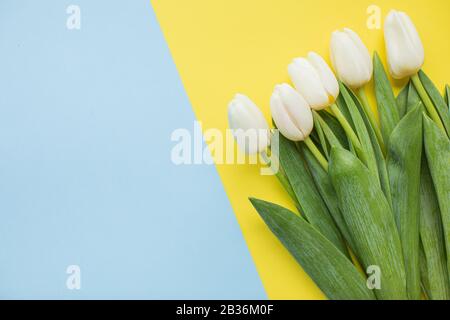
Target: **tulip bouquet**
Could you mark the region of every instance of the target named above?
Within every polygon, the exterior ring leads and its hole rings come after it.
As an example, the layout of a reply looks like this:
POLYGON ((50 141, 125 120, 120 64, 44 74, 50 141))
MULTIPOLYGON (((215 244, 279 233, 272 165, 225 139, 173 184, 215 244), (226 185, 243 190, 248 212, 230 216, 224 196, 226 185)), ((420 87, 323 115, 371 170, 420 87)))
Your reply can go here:
POLYGON ((356 33, 349 29, 333 32, 331 39, 331 59, 336 76, 321 56, 312 52, 305 58, 295 58, 287 69, 294 86, 283 84, 275 86, 270 102, 271 112, 275 128, 271 130, 257 106, 246 96, 238 94, 229 105, 229 119, 232 130, 265 130, 267 134, 258 136, 258 142, 244 151, 264 155, 264 159, 278 162, 279 170, 276 174, 299 213, 268 202, 252 198, 250 200, 266 224, 329 299, 423 299, 445 300, 450 299, 450 99, 450 90, 448 86, 444 97, 421 69, 424 61, 424 48, 414 24, 404 12, 390 11, 385 23, 385 38, 389 71, 395 79, 410 78, 409 82, 396 98, 380 59, 376 52, 372 60, 368 50, 356 33), (365 94, 366 86, 373 76, 377 108, 372 108, 365 94), (279 130, 277 149, 271 143, 279 130))

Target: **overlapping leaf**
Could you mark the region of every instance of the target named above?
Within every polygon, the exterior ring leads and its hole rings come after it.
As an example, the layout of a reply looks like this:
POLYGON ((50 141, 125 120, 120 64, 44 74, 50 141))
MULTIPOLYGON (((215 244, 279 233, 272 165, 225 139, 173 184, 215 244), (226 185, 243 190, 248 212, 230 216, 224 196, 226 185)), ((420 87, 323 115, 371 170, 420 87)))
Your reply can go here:
POLYGON ((332 185, 328 174, 323 168, 308 148, 303 145, 301 147, 303 153, 309 169, 318 189, 330 212, 336 224, 347 242, 352 250, 355 251, 355 247, 349 231, 339 207, 337 196, 332 185))
POLYGON ((403 253, 405 261, 408 294, 411 299, 419 299, 421 294, 419 260, 419 241, 420 193, 420 177, 422 142, 422 110, 418 104, 414 109, 407 114, 399 123, 393 131, 389 139, 387 168, 389 173, 390 183, 390 188, 392 195, 393 212, 396 219, 397 225, 402 243, 403 253))
POLYGON ((270 229, 319 287, 329 299, 340 300, 369 300, 376 299, 372 291, 368 289, 365 278, 359 273, 355 267, 334 245, 312 226, 306 222, 303 218, 297 216, 288 210, 276 205, 263 201, 255 199, 251 199, 252 204, 270 229))
POLYGON ((449 113, 450 111, 450 86, 448 85, 446 85, 445 96, 446 101, 449 108, 449 113))
POLYGON ((407 299, 405 270, 400 239, 391 209, 374 175, 352 153, 340 148, 332 148, 329 172, 331 180, 338 197, 341 210, 344 214, 345 223, 351 231, 353 239, 362 263, 364 267, 377 266, 381 271, 381 290, 376 290, 376 294, 379 299, 407 299))
POLYGON ((375 154, 367 127, 348 89, 340 82, 340 88, 342 99, 343 100, 339 100, 339 105, 342 110, 346 110, 349 116, 350 121, 353 125, 355 129, 357 135, 361 144, 361 150, 356 149, 356 146, 354 146, 359 157, 366 165, 376 178, 377 176, 376 183, 381 186, 381 183, 378 174, 378 168, 375 154))
POLYGON ((450 114, 448 111, 448 106, 445 101, 442 97, 439 91, 427 75, 422 71, 420 71, 419 74, 420 79, 425 89, 432 101, 435 106, 438 113, 445 128, 448 136, 450 136, 450 114))
POLYGON ((335 145, 339 144, 341 146, 348 149, 348 139, 343 128, 339 123, 337 119, 327 112, 323 111, 315 114, 319 115, 319 118, 326 137, 329 143, 335 145), (336 142, 335 137, 337 140, 336 142))
POLYGON ((449 277, 447 271, 447 259, 445 250, 443 229, 437 197, 433 184, 427 162, 424 156, 422 160, 421 175, 420 198, 420 234, 422 246, 421 250, 423 255, 421 258, 423 263, 422 278, 425 284, 427 295, 430 299, 437 300, 446 300, 450 299, 449 277))
POLYGON ((450 257, 450 172, 449 168, 450 160, 450 140, 428 116, 424 116, 424 141, 427 160, 431 174, 439 205, 444 232, 445 245, 447 253, 447 270, 450 279, 450 263, 448 257, 450 257))
POLYGON ((398 111, 400 119, 402 119, 407 112, 408 95, 409 91, 409 83, 401 90, 396 99, 396 103, 398 107, 398 111))
POLYGON ((377 101, 378 109, 380 116, 381 130, 384 141, 387 143, 392 132, 396 126, 400 119, 399 112, 394 94, 381 60, 376 52, 375 52, 373 60, 374 70, 374 77, 375 93, 377 101))
POLYGON ((391 197, 390 186, 386 164, 385 158, 378 140, 375 131, 372 127, 370 121, 367 116, 362 105, 357 96, 353 94, 351 90, 348 90, 354 101, 362 117, 365 124, 372 144, 373 150, 377 165, 379 179, 384 193, 390 205, 392 205, 392 201, 391 197))
POLYGON ((407 113, 413 109, 417 104, 422 102, 420 97, 417 91, 412 82, 409 83, 408 96, 407 102, 406 113, 407 113))
POLYGON ((304 215, 311 224, 328 239, 342 252, 346 255, 349 255, 343 238, 319 192, 316 187, 313 179, 305 163, 294 142, 288 140, 280 135, 280 162, 281 166, 285 171, 290 184, 304 215))

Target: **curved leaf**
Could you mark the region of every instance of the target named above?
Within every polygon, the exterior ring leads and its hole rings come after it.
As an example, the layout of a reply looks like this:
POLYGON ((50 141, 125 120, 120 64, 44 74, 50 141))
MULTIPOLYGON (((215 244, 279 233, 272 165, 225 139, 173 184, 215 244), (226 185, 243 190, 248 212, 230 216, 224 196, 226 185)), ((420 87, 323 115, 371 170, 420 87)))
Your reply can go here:
POLYGON ((446 85, 445 96, 446 101, 449 108, 449 113, 450 111, 450 86, 448 85, 446 85))
POLYGON ((349 231, 339 207, 339 205, 336 193, 331 183, 330 177, 320 164, 315 157, 308 148, 302 145, 302 150, 309 169, 317 187, 333 218, 335 222, 342 234, 344 238, 349 245, 351 249, 355 252, 355 248, 349 231))
POLYGON ((315 111, 313 114, 314 124, 314 128, 317 133, 318 137, 321 147, 322 151, 324 152, 327 159, 329 158, 329 150, 327 142, 325 137, 324 130, 322 124, 319 120, 318 117, 320 117, 315 111))
POLYGON ((353 99, 363 119, 367 129, 373 148, 375 158, 377 163, 378 173, 383 191, 390 205, 392 206, 392 201, 391 197, 390 184, 386 165, 386 161, 382 150, 374 130, 372 127, 367 115, 364 111, 363 107, 357 96, 355 95, 349 90, 349 92, 353 99))
POLYGON ((379 299, 407 299, 406 287, 405 270, 400 239, 391 209, 374 175, 365 167, 361 161, 350 152, 340 148, 332 148, 329 172, 333 186, 338 196, 340 207, 347 225, 351 233, 362 263, 365 269, 371 266, 378 266, 381 271, 381 289, 374 292, 379 299))
POLYGON ((450 296, 449 279, 447 271, 447 261, 445 249, 445 243, 441 218, 437 197, 434 188, 431 176, 426 159, 422 158, 420 197, 420 234, 423 254, 422 261, 425 265, 423 270, 422 279, 426 278, 426 284, 427 294, 430 299, 437 300, 450 300, 450 296))
POLYGON ((450 172, 449 168, 450 160, 450 142, 448 138, 428 116, 424 115, 424 137, 425 149, 428 163, 436 193, 439 205, 444 231, 445 244, 447 253, 447 270, 450 279, 450 192, 450 172))
POLYGON ((389 174, 392 197, 393 211, 397 224, 401 240, 405 262, 407 282, 407 288, 410 299, 416 300, 420 299, 421 289, 420 280, 419 257, 419 245, 420 241, 419 234, 420 200, 420 178, 422 143, 422 109, 417 105, 413 110, 408 113, 399 123, 392 133, 388 145, 388 152, 387 167, 389 174))
POLYGON ((400 119, 398 108, 394 94, 381 60, 375 51, 373 59, 374 71, 374 79, 375 93, 380 117, 381 129, 384 141, 388 141, 392 131, 393 131, 400 119))
POLYGON ((406 114, 409 89, 409 82, 400 92, 396 99, 396 101, 398 108, 400 120, 406 114))
POLYGON ((337 247, 344 254, 348 255, 348 251, 342 236, 327 208, 317 189, 304 160, 297 148, 294 142, 288 140, 284 137, 280 135, 279 146, 280 165, 284 170, 294 193, 305 217, 311 224, 337 247))
POLYGON ((375 299, 373 292, 368 289, 364 277, 359 273, 354 265, 330 242, 320 233, 303 219, 290 211, 277 205, 260 200, 254 199, 249 199, 269 228, 329 299, 338 300, 371 300, 375 299))
POLYGON ((446 130, 448 136, 450 136, 450 114, 448 108, 448 106, 442 97, 439 91, 427 75, 421 70, 419 73, 419 77, 425 89, 432 101, 435 106, 438 113, 446 130))
POLYGON ((374 151, 368 130, 362 116, 359 111, 357 106, 352 97, 349 90, 340 82, 341 96, 342 96, 351 119, 354 125, 356 133, 360 141, 362 150, 355 149, 359 157, 367 166, 377 179, 376 181, 378 185, 381 185, 380 179, 378 173, 378 168, 374 151))
POLYGON ((344 148, 348 148, 348 140, 344 130, 336 118, 335 119, 332 115, 325 111, 321 111, 323 112, 316 112, 319 116, 321 120, 322 127, 327 138, 331 145, 332 141, 331 139, 330 141, 330 133, 338 140, 339 144, 343 146, 344 148), (328 131, 328 136, 327 134, 328 131))

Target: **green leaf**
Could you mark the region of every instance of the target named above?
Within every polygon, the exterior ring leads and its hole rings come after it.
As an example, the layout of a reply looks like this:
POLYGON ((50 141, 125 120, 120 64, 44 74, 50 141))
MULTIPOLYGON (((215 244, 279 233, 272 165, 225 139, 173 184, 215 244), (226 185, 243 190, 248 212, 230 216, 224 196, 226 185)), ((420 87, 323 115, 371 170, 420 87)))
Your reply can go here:
POLYGON ((450 300, 450 296, 449 279, 446 264, 446 256, 443 229, 438 202, 428 165, 425 156, 422 160, 420 194, 420 234, 423 254, 422 261, 425 265, 422 275, 422 279, 426 278, 425 285, 428 297, 433 300, 450 300))
POLYGON ((427 75, 423 71, 419 71, 419 76, 422 83, 425 89, 432 101, 435 106, 438 113, 446 130, 448 136, 450 136, 450 115, 449 111, 448 106, 442 97, 439 91, 427 75))
POLYGON ((392 206, 392 201, 391 197, 390 184, 387 170, 385 157, 382 150, 378 140, 375 132, 371 125, 370 121, 367 115, 364 111, 363 107, 357 96, 353 94, 351 90, 348 90, 354 101, 363 119, 370 137, 377 165, 378 173, 383 191, 390 205, 392 206))
MULTIPOLYGON (((324 134, 324 138, 329 142, 324 144, 332 146, 338 146, 342 147, 342 145, 338 138, 336 136, 333 131, 328 125, 322 118, 319 113, 315 112, 313 112, 315 121, 319 124, 322 129, 324 134)), ((329 152, 327 152, 327 158, 329 158, 329 152)))
POLYGON ((394 94, 381 60, 376 52, 375 52, 373 60, 374 66, 374 79, 375 93, 380 117, 381 129, 384 141, 388 142, 392 131, 393 131, 400 119, 398 108, 394 94))
POLYGON ((400 119, 404 117, 404 115, 406 115, 408 97, 409 87, 409 82, 400 92, 396 99, 396 102, 398 107, 399 115, 400 119))
POLYGON ((377 177, 377 181, 378 185, 381 185, 380 180, 378 174, 378 169, 377 165, 376 158, 370 137, 365 123, 349 91, 346 86, 340 83, 340 91, 346 108, 342 108, 343 110, 347 109, 350 116, 351 121, 355 127, 356 133, 358 137, 361 144, 362 150, 355 149, 359 157, 367 166, 372 173, 377 177))
POLYGON ((387 167, 390 179, 390 186, 392 194, 392 198, 393 210, 402 243, 403 255, 405 262, 408 294, 411 300, 420 300, 421 291, 419 261, 419 244, 420 190, 420 176, 422 144, 422 109, 417 105, 413 110, 408 113, 399 123, 393 131, 389 141, 387 167))
MULTIPOLYGON (((429 300, 431 299, 429 273, 426 258, 424 251, 423 245, 421 240, 420 244, 419 257, 420 266, 421 282, 421 284, 423 293, 426 295, 426 299, 429 300)), ((445 272, 446 274, 446 270, 445 268, 445 272)))
POLYGON ((424 138, 425 148, 428 164, 431 174, 439 205, 444 231, 444 236, 447 255, 447 270, 450 279, 450 192, 450 172, 449 168, 450 160, 450 142, 448 138, 432 120, 428 116, 424 115, 424 138))
POLYGON ((279 140, 279 153, 281 166, 284 170, 304 215, 309 222, 338 248, 344 254, 348 255, 348 251, 343 238, 319 192, 317 189, 303 158, 297 149, 295 143, 280 135, 279 140))
POLYGON ((449 108, 449 113, 450 111, 450 86, 448 85, 446 85, 446 89, 445 96, 446 101, 449 108))
POLYGON ((407 299, 405 271, 400 239, 391 209, 374 175, 365 167, 361 161, 350 152, 340 148, 332 148, 329 172, 333 186, 338 196, 340 207, 347 225, 351 233, 363 266, 366 270, 369 266, 378 266, 381 271, 381 289, 375 292, 379 299, 407 299))
POLYGON ((318 118, 319 117, 317 113, 315 112, 313 113, 314 123, 314 128, 318 135, 318 136, 323 153, 324 152, 327 159, 329 158, 329 150, 325 137, 324 131, 321 123, 318 118))
MULTIPOLYGON (((329 132, 333 133, 334 138, 335 136, 339 142, 344 148, 348 148, 348 140, 344 130, 340 124, 338 120, 329 113, 325 111, 321 111, 323 112, 316 112, 320 117, 323 122, 321 122, 323 128, 327 138, 330 143, 331 143, 329 132), (332 130, 326 130, 326 128, 324 127, 326 127, 332 130), (328 136, 327 134, 328 131, 328 136)), ((333 142, 336 143, 336 141, 333 142)))
POLYGON ((409 82, 408 97, 407 102, 406 113, 408 113, 410 111, 420 103, 422 103, 421 99, 416 89, 411 81, 409 82))
POLYGON ((330 242, 319 232, 305 221, 288 210, 277 205, 255 199, 249 199, 269 228, 329 299, 338 300, 371 300, 375 299, 373 292, 368 289, 365 278, 359 273, 354 265, 330 242))
POLYGON ((315 183, 318 189, 320 194, 328 208, 335 222, 342 234, 344 238, 349 245, 352 250, 355 251, 355 247, 351 238, 350 233, 348 229, 342 214, 340 210, 336 192, 335 192, 328 174, 323 168, 312 153, 306 146, 302 144, 301 149, 315 183))

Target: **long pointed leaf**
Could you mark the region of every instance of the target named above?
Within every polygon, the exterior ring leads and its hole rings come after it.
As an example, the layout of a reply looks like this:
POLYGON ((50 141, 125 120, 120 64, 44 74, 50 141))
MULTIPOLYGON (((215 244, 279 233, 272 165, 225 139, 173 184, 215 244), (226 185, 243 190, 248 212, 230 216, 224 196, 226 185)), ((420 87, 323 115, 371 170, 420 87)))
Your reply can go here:
POLYGON ((304 215, 311 224, 337 247, 344 254, 348 255, 348 251, 342 236, 318 191, 302 156, 298 150, 294 142, 288 140, 284 137, 280 135, 279 145, 280 149, 280 163, 284 170, 304 215))
POLYGON ((353 94, 351 90, 348 90, 354 101, 363 119, 367 129, 373 148, 378 170, 378 173, 383 191, 390 205, 392 206, 392 201, 391 197, 390 184, 386 165, 386 161, 382 150, 378 140, 375 132, 371 125, 370 121, 368 117, 364 111, 363 107, 357 96, 353 94))
POLYGON ((308 148, 303 145, 302 144, 301 149, 303 153, 309 169, 317 187, 333 218, 340 231, 352 250, 355 251, 355 247, 351 238, 351 236, 342 214, 340 210, 338 201, 336 193, 332 185, 328 174, 323 168, 308 148))
POLYGON ((406 115, 408 95, 409 89, 409 82, 400 92, 396 99, 397 107, 398 105, 399 115, 400 119, 404 117, 404 115, 406 115))
MULTIPOLYGON (((326 144, 332 146, 337 146, 342 147, 342 144, 328 125, 322 118, 319 113, 314 112, 314 116, 317 121, 320 125, 323 131, 325 137, 329 144, 326 144)), ((327 156, 329 159, 329 153, 328 151, 327 156)))
POLYGON ((374 70, 374 79, 375 93, 380 117, 381 129, 384 141, 388 141, 392 131, 393 131, 400 119, 398 108, 394 94, 381 60, 376 52, 375 53, 373 58, 374 70))
POLYGON ((406 111, 407 113, 417 106, 417 104, 422 103, 421 99, 417 91, 412 82, 410 82, 409 85, 408 93, 408 97, 406 111))
POLYGON ((446 101, 449 108, 449 113, 450 111, 450 86, 448 85, 446 85, 445 96, 446 101))
POLYGON ((447 254, 447 271, 450 277, 450 209, 450 172, 449 168, 450 160, 450 142, 448 138, 430 118, 425 115, 424 118, 424 138, 425 148, 428 164, 430 170, 438 201, 444 230, 445 243, 447 254))
POLYGON ((327 159, 329 158, 329 150, 327 142, 325 136, 323 128, 321 121, 319 121, 319 117, 321 117, 315 112, 313 113, 314 123, 314 127, 316 132, 317 132, 321 147, 322 151, 324 152, 327 159))
POLYGON ((437 300, 449 300, 450 296, 449 279, 446 266, 447 262, 445 249, 443 229, 438 202, 428 165, 425 156, 422 160, 420 195, 420 233, 423 253, 423 257, 426 268, 424 268, 426 273, 422 278, 426 276, 426 280, 427 294, 430 299, 437 300))
MULTIPOLYGON (((425 256, 423 245, 421 240, 420 244, 419 259, 420 264, 421 284, 423 293, 425 294, 427 299, 430 300, 431 295, 430 284, 428 267, 426 259, 426 254, 425 256)), ((446 267, 445 269, 445 274, 446 272, 446 267)))
POLYGON ((288 210, 276 205, 256 199, 250 199, 253 205, 269 228, 285 247, 292 255, 329 299, 338 300, 371 300, 375 299, 373 292, 368 289, 364 278, 344 255, 318 231, 304 220, 288 210))
POLYGON ((348 89, 340 82, 340 90, 347 109, 350 115, 353 124, 354 124, 356 132, 361 144, 362 150, 356 150, 360 158, 367 166, 372 173, 377 177, 377 181, 378 185, 381 185, 380 179, 378 173, 378 169, 375 155, 369 133, 367 129, 363 119, 348 89))
MULTIPOLYGON (((335 118, 327 112, 325 111, 321 111, 323 112, 318 112, 318 113, 320 117, 333 134, 339 141, 340 145, 341 145, 345 148, 349 148, 348 140, 344 130, 336 118, 335 118)), ((325 129, 325 125, 322 124, 323 129, 325 129)), ((330 142, 331 144, 331 142, 328 136, 327 138, 330 142)))
POLYGON ((393 210, 402 243, 403 253, 405 262, 407 281, 407 288, 410 299, 416 300, 420 299, 421 291, 419 261, 419 242, 420 192, 420 177, 422 142, 422 110, 418 105, 417 107, 407 114, 399 123, 392 133, 389 141, 387 167, 389 174, 392 196, 393 210))
POLYGON ((391 209, 380 187, 376 182, 376 177, 352 153, 340 148, 332 148, 329 172, 334 188, 337 193, 341 210, 347 225, 350 230, 362 263, 365 269, 371 266, 378 266, 381 271, 381 289, 374 292, 379 299, 407 299, 405 272, 400 239, 391 209))
POLYGON ((427 75, 423 71, 419 71, 419 76, 422 83, 436 108, 439 115, 446 130, 448 136, 450 136, 450 114, 448 111, 448 106, 442 97, 439 91, 427 75))

